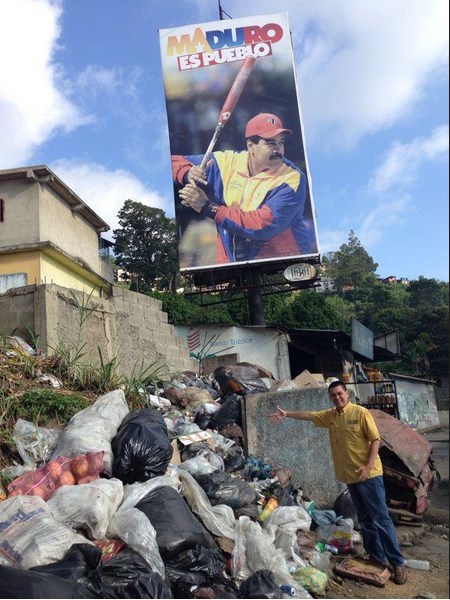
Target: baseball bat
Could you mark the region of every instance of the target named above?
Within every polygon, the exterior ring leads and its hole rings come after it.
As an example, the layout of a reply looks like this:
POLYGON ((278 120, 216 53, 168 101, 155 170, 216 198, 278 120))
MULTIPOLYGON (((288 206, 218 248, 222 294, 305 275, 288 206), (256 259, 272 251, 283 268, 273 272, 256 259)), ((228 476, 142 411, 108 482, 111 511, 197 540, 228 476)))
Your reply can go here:
POLYGON ((235 78, 235 79, 219 114, 219 119, 212 138, 200 165, 201 168, 205 168, 211 154, 219 136, 223 128, 229 119, 238 101, 255 63, 256 59, 252 57, 247 57, 244 61, 235 78))

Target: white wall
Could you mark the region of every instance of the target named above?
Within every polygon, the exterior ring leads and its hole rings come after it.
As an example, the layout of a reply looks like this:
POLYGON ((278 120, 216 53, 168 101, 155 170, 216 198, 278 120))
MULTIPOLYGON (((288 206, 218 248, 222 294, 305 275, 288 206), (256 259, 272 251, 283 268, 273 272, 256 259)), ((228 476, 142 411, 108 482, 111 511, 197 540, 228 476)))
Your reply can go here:
POLYGON ((197 354, 201 351, 202 347, 211 340, 213 342, 206 347, 207 354, 222 356, 229 354, 238 354, 238 362, 247 362, 261 366, 271 371, 275 379, 290 379, 289 357, 287 340, 284 334, 275 329, 260 327, 235 327, 211 325, 197 325, 192 327, 182 326, 175 326, 176 335, 183 340, 185 348, 191 352, 197 354))

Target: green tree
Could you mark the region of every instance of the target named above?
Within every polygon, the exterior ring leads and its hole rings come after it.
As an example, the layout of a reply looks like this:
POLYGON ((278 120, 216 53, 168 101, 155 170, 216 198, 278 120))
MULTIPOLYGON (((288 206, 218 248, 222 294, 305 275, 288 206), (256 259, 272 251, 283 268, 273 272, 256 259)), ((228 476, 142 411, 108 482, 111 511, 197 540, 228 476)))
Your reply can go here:
POLYGON ((172 294, 165 292, 152 291, 147 294, 162 301, 162 308, 168 315, 168 322, 174 325, 191 325, 211 323, 229 324, 230 325, 236 324, 231 317, 226 304, 219 301, 209 300, 207 305, 202 305, 201 300, 196 297, 187 297, 181 294, 172 294))
POLYGON ((306 290, 299 292, 293 293, 290 299, 284 304, 278 307, 278 310, 274 312, 268 324, 270 326, 284 326, 294 328, 335 329, 345 325, 339 312, 336 312, 332 303, 328 303, 326 297, 311 290, 306 290))
POLYGON ((421 276, 418 280, 411 281, 408 290, 409 317, 406 322, 405 347, 412 355, 416 353, 422 373, 435 378, 448 374, 448 362, 449 346, 448 342, 449 320, 449 284, 421 276))
POLYGON ((372 282, 377 279, 375 273, 378 266, 363 247, 352 229, 348 238, 348 243, 341 245, 337 251, 324 256, 324 270, 326 275, 334 279, 337 287, 340 291, 347 286, 358 288, 364 285, 368 282, 372 282))
POLYGON ((175 220, 167 217, 163 210, 147 206, 141 203, 127 199, 118 214, 120 228, 113 231, 116 264, 124 269, 129 279, 133 281, 138 292, 144 292, 154 288, 175 292, 178 272, 178 264, 175 220))

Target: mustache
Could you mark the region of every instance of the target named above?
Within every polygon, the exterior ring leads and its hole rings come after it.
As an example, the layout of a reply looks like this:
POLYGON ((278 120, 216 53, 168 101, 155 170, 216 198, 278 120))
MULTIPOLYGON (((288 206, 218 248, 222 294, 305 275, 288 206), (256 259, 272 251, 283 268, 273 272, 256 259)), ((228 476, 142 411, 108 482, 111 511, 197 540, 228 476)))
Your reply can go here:
POLYGON ((283 156, 280 152, 274 151, 270 156, 270 160, 275 159, 282 159, 283 157, 283 156))

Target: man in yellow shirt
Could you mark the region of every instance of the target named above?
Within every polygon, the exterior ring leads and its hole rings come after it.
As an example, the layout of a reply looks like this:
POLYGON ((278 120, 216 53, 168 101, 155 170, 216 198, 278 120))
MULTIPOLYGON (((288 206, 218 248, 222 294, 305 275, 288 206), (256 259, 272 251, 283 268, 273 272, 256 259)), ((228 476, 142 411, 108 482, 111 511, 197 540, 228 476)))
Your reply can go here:
POLYGON ((395 529, 386 502, 382 465, 378 452, 380 445, 380 436, 374 420, 369 410, 361 406, 350 403, 348 390, 343 382, 335 381, 328 386, 329 397, 335 408, 319 411, 287 411, 277 406, 277 412, 268 416, 272 422, 280 422, 287 418, 312 421, 316 426, 328 428, 334 466, 337 478, 347 484, 360 524, 364 548, 371 558, 383 565, 391 564, 393 571, 393 581, 400 585, 406 582, 404 560, 399 547, 395 529))

